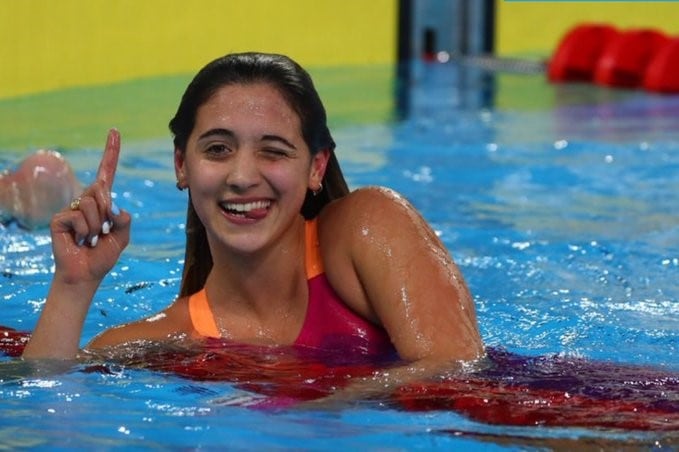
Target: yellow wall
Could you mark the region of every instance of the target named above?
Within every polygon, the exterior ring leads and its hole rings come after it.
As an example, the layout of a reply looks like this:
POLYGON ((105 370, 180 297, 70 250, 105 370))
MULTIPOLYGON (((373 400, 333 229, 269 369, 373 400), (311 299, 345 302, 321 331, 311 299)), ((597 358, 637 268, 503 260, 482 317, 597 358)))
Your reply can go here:
POLYGON ((679 2, 635 1, 610 2, 604 1, 517 1, 496 0, 497 10, 496 45, 497 53, 506 56, 529 55, 541 56, 550 55, 557 47, 560 39, 568 30, 579 23, 590 22, 608 23, 623 28, 631 28, 648 27, 663 31, 671 35, 679 35, 679 2))
MULTIPOLYGON (((394 63, 397 26, 397 0, 198 0, 191 2, 184 0, 0 0, 0 99, 76 86, 105 84, 126 80, 172 74, 192 73, 212 58, 233 51, 257 50, 287 53, 306 66, 342 66, 394 63)), ((594 21, 611 23, 623 27, 652 27, 679 36, 679 2, 629 1, 624 2, 584 1, 518 1, 496 0, 497 10, 496 47, 500 55, 548 55, 555 49, 565 32, 578 23, 594 21)))
POLYGON ((286 53, 305 66, 361 65, 394 63, 395 57, 397 2, 393 0, 194 0, 0 0, 0 99, 74 86, 105 84, 125 80, 170 74, 193 73, 211 59, 229 52, 252 50, 286 53))

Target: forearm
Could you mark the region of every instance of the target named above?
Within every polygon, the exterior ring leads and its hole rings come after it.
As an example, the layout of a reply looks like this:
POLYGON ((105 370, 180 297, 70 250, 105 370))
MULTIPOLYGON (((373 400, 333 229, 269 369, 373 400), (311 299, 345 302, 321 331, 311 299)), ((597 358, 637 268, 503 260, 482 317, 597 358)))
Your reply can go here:
POLYGON ((44 307, 32 336, 23 353, 23 358, 74 359, 79 351, 80 338, 85 318, 94 295, 99 285, 99 281, 82 282, 75 284, 68 284, 60 281, 55 274, 55 279, 51 287, 44 307))
POLYGON ((415 382, 440 377, 448 374, 460 372, 468 362, 444 360, 432 358, 425 358, 411 363, 398 365, 393 367, 376 370, 373 374, 363 377, 355 378, 346 386, 325 397, 303 404, 307 406, 317 406, 324 407, 356 401, 371 399, 389 398, 399 387, 415 382))

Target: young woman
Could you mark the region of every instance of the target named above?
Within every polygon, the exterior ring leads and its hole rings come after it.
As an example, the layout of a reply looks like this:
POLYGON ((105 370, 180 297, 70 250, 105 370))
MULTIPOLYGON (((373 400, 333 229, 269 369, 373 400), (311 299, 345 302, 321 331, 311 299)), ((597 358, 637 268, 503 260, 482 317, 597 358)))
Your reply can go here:
POLYGON ((5 224, 15 222, 24 229, 34 229, 48 225, 52 216, 68 204, 82 189, 67 161, 58 152, 49 150, 39 150, 22 160, 15 170, 0 173, 0 223, 5 224))
MULTIPOLYGON (((179 297, 158 315, 102 332, 86 348, 102 349, 137 340, 163 341, 217 337, 240 343, 310 346, 345 353, 386 354, 395 352, 413 368, 432 370, 484 354, 471 297, 460 273, 446 249, 420 215, 399 195, 385 188, 362 188, 349 193, 334 153, 335 144, 327 127, 325 110, 308 74, 292 60, 282 55, 247 53, 227 55, 210 63, 198 73, 185 92, 170 128, 174 136, 174 159, 178 187, 189 192, 185 267, 179 297)), ((113 204, 110 197, 121 142, 116 130, 110 132, 96 180, 73 204, 53 217, 51 228, 56 270, 43 312, 23 357, 71 359, 77 355, 83 322, 97 288, 128 243, 131 217, 113 204)))

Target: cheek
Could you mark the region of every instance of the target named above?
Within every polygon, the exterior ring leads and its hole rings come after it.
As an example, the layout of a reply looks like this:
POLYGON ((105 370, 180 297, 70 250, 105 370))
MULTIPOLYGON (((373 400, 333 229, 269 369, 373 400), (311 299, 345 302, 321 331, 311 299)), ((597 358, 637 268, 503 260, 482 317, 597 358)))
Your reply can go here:
POLYGON ((194 168, 193 176, 190 179, 190 199, 194 209, 198 217, 203 225, 208 225, 218 212, 218 208, 215 199, 219 190, 220 184, 215 172, 211 171, 198 171, 194 168))
POLYGON ((190 186, 193 188, 194 192, 198 190, 203 191, 212 190, 224 183, 224 170, 218 166, 205 161, 198 161, 196 162, 188 162, 186 166, 186 172, 190 186))
POLYGON ((272 167, 267 173, 267 178, 272 186, 274 186, 278 191, 287 193, 296 194, 297 197, 301 196, 305 196, 308 185, 309 175, 308 169, 304 168, 296 168, 272 167))
POLYGON ((191 169, 187 172, 187 181, 189 185, 191 201, 196 212, 203 223, 208 219, 216 205, 214 201, 216 194, 220 191, 223 184, 223 180, 222 173, 207 165, 200 165, 186 167, 191 169))

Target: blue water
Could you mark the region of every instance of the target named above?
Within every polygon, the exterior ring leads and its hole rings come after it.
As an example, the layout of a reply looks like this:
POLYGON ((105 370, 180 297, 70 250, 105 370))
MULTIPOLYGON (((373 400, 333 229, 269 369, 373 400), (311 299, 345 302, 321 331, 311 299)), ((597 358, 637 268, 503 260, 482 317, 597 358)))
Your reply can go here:
MULTIPOLYGON (((679 373, 679 127, 679 98, 582 86, 547 86, 540 76, 527 76, 537 91, 561 98, 552 109, 492 106, 493 86, 486 77, 470 83, 454 65, 419 68, 412 81, 410 118, 401 122, 347 127, 334 131, 338 155, 351 186, 386 185, 398 190, 420 209, 457 260, 474 295, 480 327, 486 344, 526 356, 552 355, 643 366, 679 373)), ((366 401, 340 410, 266 412, 214 402, 249 394, 230 383, 194 381, 166 373, 112 366, 105 373, 81 369, 33 378, 10 378, 15 361, 1 357, 5 381, 0 384, 0 447, 172 448, 208 448, 409 449, 565 447, 678 444, 676 435, 624 431, 490 425, 451 411, 412 413, 366 401)), ((186 194, 175 190, 170 139, 130 144, 123 151, 115 186, 116 203, 134 214, 131 244, 98 293, 84 328, 83 344, 104 328, 155 313, 176 296, 182 265, 186 194)), ((47 231, 27 233, 11 227, 0 232, 0 300, 3 324, 22 330, 33 329, 53 271, 47 231)), ((79 150, 72 162, 82 180, 91 181, 99 157, 98 150, 79 150)))

